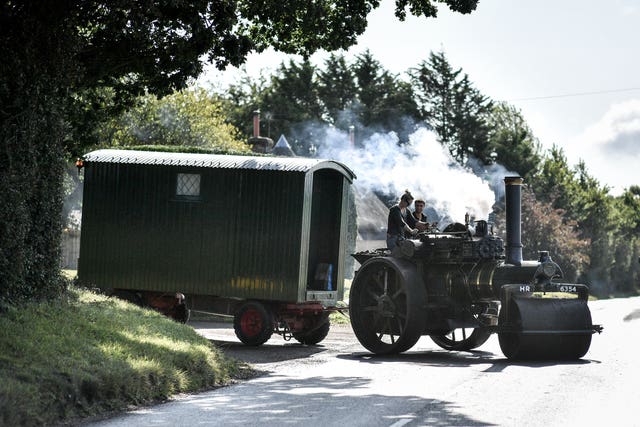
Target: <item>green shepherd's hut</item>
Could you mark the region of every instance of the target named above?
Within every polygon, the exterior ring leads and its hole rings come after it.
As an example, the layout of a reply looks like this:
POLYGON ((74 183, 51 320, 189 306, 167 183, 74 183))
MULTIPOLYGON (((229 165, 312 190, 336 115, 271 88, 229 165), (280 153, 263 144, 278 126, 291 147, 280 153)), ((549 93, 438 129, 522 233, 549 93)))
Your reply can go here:
POLYGON ((83 157, 84 190, 81 239, 78 275, 81 283, 99 288, 136 303, 152 307, 185 321, 189 309, 234 316, 237 335, 246 344, 262 344, 274 331, 306 343, 323 339, 328 331, 327 308, 334 308, 343 297, 343 287, 348 193, 354 174, 348 167, 336 161, 301 158, 238 156, 107 149, 88 153, 83 157))

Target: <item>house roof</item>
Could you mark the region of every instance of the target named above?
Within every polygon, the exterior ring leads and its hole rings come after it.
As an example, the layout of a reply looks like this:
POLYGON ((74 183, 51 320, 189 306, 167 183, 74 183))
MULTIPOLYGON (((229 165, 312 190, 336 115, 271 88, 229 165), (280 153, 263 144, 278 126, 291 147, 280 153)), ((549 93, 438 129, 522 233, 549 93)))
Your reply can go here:
POLYGON ((295 155, 285 136, 281 135, 273 149, 272 153, 277 156, 286 156, 295 157, 295 155))
POLYGON ((102 149, 85 154, 82 159, 87 162, 176 166, 198 167, 220 169, 242 169, 267 170, 308 173, 321 169, 333 169, 338 171, 351 181, 356 178, 352 170, 342 163, 333 160, 296 157, 266 157, 191 153, 176 153, 172 152, 102 149))

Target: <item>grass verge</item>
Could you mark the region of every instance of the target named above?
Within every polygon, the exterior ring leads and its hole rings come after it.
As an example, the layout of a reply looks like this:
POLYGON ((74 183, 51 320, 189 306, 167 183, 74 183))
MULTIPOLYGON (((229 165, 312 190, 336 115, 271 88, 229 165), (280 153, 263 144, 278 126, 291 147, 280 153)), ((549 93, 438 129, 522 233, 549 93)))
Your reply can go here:
POLYGON ((142 309, 128 303, 72 287, 64 298, 53 301, 12 308, 0 316, 0 425, 43 425, 58 424, 123 410, 131 407, 165 400, 174 394, 200 391, 228 384, 235 378, 242 378, 251 375, 250 367, 228 358, 190 327, 175 322, 155 312, 142 309))

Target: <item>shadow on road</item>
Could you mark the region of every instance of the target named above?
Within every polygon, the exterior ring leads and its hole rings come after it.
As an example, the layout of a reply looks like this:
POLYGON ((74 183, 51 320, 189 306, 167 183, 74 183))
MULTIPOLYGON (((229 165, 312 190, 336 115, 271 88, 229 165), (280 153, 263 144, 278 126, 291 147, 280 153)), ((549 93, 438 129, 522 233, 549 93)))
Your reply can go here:
POLYGON ((250 363, 271 363, 299 359, 303 359, 321 352, 327 351, 327 349, 321 345, 313 346, 308 346, 297 343, 292 343, 275 345, 265 344, 256 347, 245 345, 236 341, 216 340, 208 340, 219 348, 228 356, 250 363))
POLYGON ((640 309, 636 309, 624 317, 623 320, 626 322, 633 320, 635 320, 640 319, 640 309))
POLYGON ((121 420, 123 426, 138 426, 143 419, 146 425, 171 425, 187 421, 197 423, 198 419, 191 419, 183 414, 204 414, 201 423, 205 420, 216 425, 249 425, 272 426, 292 425, 333 426, 342 425, 371 427, 396 425, 461 426, 491 426, 495 425, 464 415, 455 403, 443 400, 407 395, 390 396, 366 392, 370 389, 370 379, 351 376, 317 376, 301 380, 283 375, 272 375, 247 383, 240 383, 222 393, 205 393, 167 404, 146 409, 143 414, 130 414, 121 420), (180 411, 174 410, 174 405, 180 405, 180 411))
POLYGON ((497 358, 494 353, 482 351, 454 352, 440 351, 429 351, 425 352, 409 352, 401 354, 389 355, 376 355, 369 353, 361 353, 341 354, 337 355, 338 358, 348 360, 355 360, 362 363, 377 364, 382 364, 398 362, 427 365, 437 367, 467 367, 475 365, 483 365, 487 364, 492 365, 483 372, 501 372, 508 367, 515 366, 534 368, 541 368, 560 365, 584 365, 601 362, 587 359, 571 360, 519 361, 511 361, 505 358, 497 358))

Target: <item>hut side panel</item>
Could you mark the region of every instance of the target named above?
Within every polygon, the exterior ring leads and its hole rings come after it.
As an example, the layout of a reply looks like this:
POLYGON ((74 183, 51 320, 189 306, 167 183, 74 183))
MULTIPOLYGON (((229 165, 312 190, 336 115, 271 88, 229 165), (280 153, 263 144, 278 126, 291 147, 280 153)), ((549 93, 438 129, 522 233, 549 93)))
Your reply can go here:
POLYGON ((85 194, 79 275, 83 281, 104 288, 120 288, 261 299, 295 300, 297 296, 302 200, 304 174, 268 171, 102 163, 91 163, 85 170, 85 194), (177 194, 178 174, 199 175, 199 194, 186 196, 177 194))
MULTIPOLYGON (((219 222, 227 215, 217 216, 213 213, 208 219, 219 223, 204 228, 210 233, 204 241, 204 253, 210 254, 210 258, 204 267, 207 277, 215 277, 217 273, 226 269, 229 274, 220 275, 215 287, 227 292, 216 295, 273 300, 295 301, 298 294, 302 215, 304 180, 304 174, 278 171, 241 170, 220 171, 216 170, 216 174, 228 175, 239 186, 236 194, 230 197, 226 207, 234 218, 227 224, 219 222), (224 242, 220 241, 221 231, 232 222, 235 228, 225 233, 224 242), (225 253, 233 255, 225 258, 225 253)), ((220 190, 213 192, 216 196, 220 190)))

